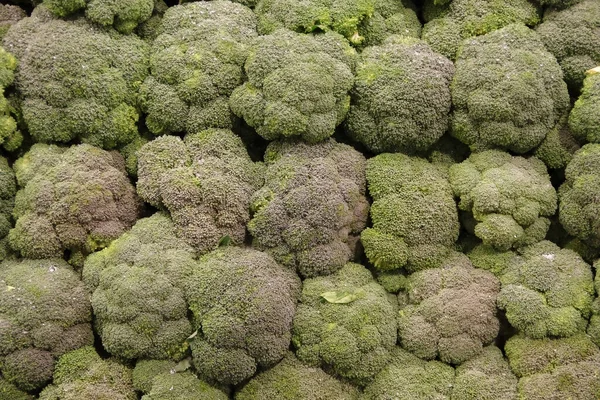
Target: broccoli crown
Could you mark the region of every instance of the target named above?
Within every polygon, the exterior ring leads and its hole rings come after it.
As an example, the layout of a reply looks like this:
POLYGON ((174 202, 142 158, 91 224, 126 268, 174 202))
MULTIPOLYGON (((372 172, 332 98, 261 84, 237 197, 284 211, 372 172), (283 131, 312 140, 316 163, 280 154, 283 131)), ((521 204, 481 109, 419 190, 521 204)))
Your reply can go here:
POLYGON ((455 69, 451 61, 431 50, 427 44, 417 39, 395 36, 389 38, 381 45, 366 48, 362 53, 356 71, 355 86, 351 93, 352 99, 345 127, 351 138, 362 143, 372 152, 410 152, 425 151, 443 135, 448 126, 448 117, 451 105, 450 84, 455 69))
POLYGON ((404 399, 423 399, 450 400, 455 373, 452 367, 438 361, 425 361, 396 346, 392 351, 391 360, 382 371, 377 374, 372 382, 365 389, 361 400, 404 399))
POLYGON ((190 371, 178 373, 164 373, 156 376, 152 382, 152 389, 146 394, 142 396, 142 400, 196 400, 200 399, 205 400, 229 400, 228 396, 220 390, 212 387, 206 383, 200 380, 195 376, 190 371))
POLYGON ((93 343, 93 335, 91 327, 91 309, 88 295, 76 272, 65 261, 57 259, 37 260, 4 261, 0 266, 0 364, 0 371, 7 381, 26 391, 40 389, 52 379, 55 358, 67 352, 93 343))
POLYGON ((11 216, 14 204, 14 197, 16 193, 16 187, 15 174, 5 158, 0 156, 0 261, 7 257, 10 251, 7 236, 12 226, 12 220, 11 216))
POLYGON ((185 350, 184 342, 193 330, 187 318, 187 305, 183 289, 184 283, 196 266, 195 253, 183 240, 176 237, 176 228, 167 215, 157 213, 151 217, 139 220, 130 231, 124 234, 105 249, 88 257, 85 262, 83 272, 84 282, 93 293, 91 301, 96 319, 96 327, 105 349, 113 355, 124 359, 147 358, 180 358, 185 350))
POLYGON ((463 42, 457 54, 456 71, 451 87, 453 107, 451 126, 451 133, 474 150, 479 150, 496 147, 522 153, 529 151, 541 143, 548 133, 568 110, 570 103, 567 87, 563 80, 563 74, 554 56, 547 51, 536 33, 524 25, 512 24, 503 28, 463 42))
POLYGON ((359 33, 364 37, 364 41, 360 45, 362 47, 382 44, 389 36, 398 35, 409 37, 420 38, 422 27, 416 12, 416 7, 412 4, 410 0, 403 1, 389 0, 375 0, 374 13, 359 26, 359 33))
MULTIPOLYGON (((573 108, 569 116, 569 126, 577 139, 585 142, 600 143, 600 67, 587 71, 588 76, 585 78, 582 91, 580 96, 575 103, 573 108)), ((599 18, 598 29, 600 29, 600 16, 599 18)))
POLYGON ((564 169, 572 159, 575 152, 580 149, 580 144, 573 134, 574 132, 569 126, 566 114, 547 135, 540 145, 536 148, 534 155, 545 163, 548 169, 564 169))
POLYGON ((482 35, 514 23, 522 23, 531 27, 539 23, 540 17, 537 7, 526 0, 453 0, 445 10, 428 21, 423 28, 422 38, 436 51, 453 60, 455 59, 459 46, 464 39, 482 35))
POLYGON ((367 228, 362 232, 361 239, 368 259, 379 271, 388 271, 404 268, 410 272, 438 266, 449 252, 454 243, 458 238, 460 228, 456 206, 448 180, 440 169, 423 159, 398 153, 391 154, 386 153, 367 160, 366 174, 370 194, 374 200, 371 209, 372 228, 367 228))
POLYGON ((16 161, 14 167, 20 188, 16 195, 13 213, 17 223, 8 235, 11 246, 25 257, 36 258, 62 257, 65 250, 70 251, 73 258, 77 254, 87 254, 105 247, 133 225, 139 213, 140 205, 133 186, 127 177, 122 157, 117 152, 110 152, 85 144, 65 148, 52 145, 35 144, 27 154, 16 161))
POLYGON ((4 379, 0 375, 0 400, 33 400, 34 398, 33 396, 28 394, 25 392, 20 390, 14 385, 10 383, 4 379))
POLYGON ((352 87, 354 79, 352 69, 356 53, 342 36, 332 32, 316 36, 300 34, 285 30, 279 30, 267 36, 260 36, 252 46, 244 67, 249 81, 233 91, 229 103, 233 112, 255 128, 257 133, 268 140, 298 136, 309 142, 319 142, 331 136, 337 126, 345 119, 350 103, 349 91, 352 87))
POLYGON ((138 176, 137 189, 140 197, 152 205, 169 211, 177 229, 178 235, 184 239, 199 252, 205 253, 214 249, 222 238, 229 237, 233 244, 239 245, 244 243, 246 231, 245 225, 250 218, 249 209, 252 194, 261 187, 263 180, 263 164, 252 162, 241 139, 229 130, 217 129, 209 129, 196 134, 188 134, 183 140, 175 136, 162 136, 142 146, 137 153, 138 161, 138 176))
POLYGON ((557 205, 557 195, 552 185, 545 164, 533 156, 528 159, 497 150, 488 150, 478 153, 474 153, 464 162, 451 166, 449 170, 450 182, 455 194, 460 200, 458 206, 465 214, 466 218, 473 218, 474 232, 485 244, 490 245, 499 250, 505 250, 535 243, 544 239, 550 225, 549 217, 554 215, 557 205))
MULTIPOLYGON (((12 114, 13 108, 8 98, 6 98, 4 93, 5 89, 13 83, 14 79, 14 72, 17 67, 17 60, 12 54, 0 47, 0 144, 6 151, 15 151, 21 145, 23 138, 18 128, 17 122, 12 114)), ((1 5, 0 7, 5 7, 1 5)))
POLYGON ((253 376, 258 367, 270 367, 283 358, 290 344, 292 322, 300 289, 300 281, 294 273, 278 265, 273 258, 266 254, 249 248, 223 247, 203 256, 186 283, 186 294, 196 334, 191 343, 194 366, 202 377, 226 384, 237 384, 253 376))
POLYGON ((352 258, 357 236, 366 224, 369 206, 365 194, 365 157, 348 145, 337 143, 332 139, 318 144, 309 144, 302 142, 272 142, 267 148, 265 155, 267 170, 264 186, 254 194, 251 204, 253 217, 248 226, 256 247, 269 253, 280 263, 306 277, 329 274, 339 269, 352 258))
POLYGON ((68 142, 75 139, 108 149, 128 143, 136 137, 139 114, 137 107, 138 88, 147 75, 149 47, 135 35, 125 36, 87 23, 82 19, 67 21, 52 18, 44 13, 46 7, 38 6, 32 16, 22 20, 12 27, 4 39, 5 48, 14 53, 19 60, 16 76, 16 84, 23 99, 22 106, 23 118, 35 140, 41 142, 68 142))
POLYGON ((187 3, 169 8, 165 13, 158 29, 158 35, 152 45, 150 64, 150 74, 143 84, 141 90, 141 101, 143 109, 147 113, 146 122, 148 129, 155 134, 182 132, 196 133, 206 128, 231 128, 232 122, 228 102, 228 97, 236 87, 242 84, 244 76, 243 65, 248 55, 250 41, 256 37, 256 17, 249 8, 229 1, 221 0, 217 1, 187 3))
POLYGON ((321 366, 328 367, 336 374, 349 379, 363 386, 386 365, 397 339, 396 320, 397 304, 375 280, 366 268, 359 264, 349 263, 332 275, 307 279, 303 282, 302 295, 294 321, 292 342, 295 346, 298 359, 308 365, 315 367, 321 366))
POLYGON ((26 12, 22 9, 15 5, 1 4, 0 7, 0 42, 6 34, 10 27, 19 21, 27 16, 26 12))

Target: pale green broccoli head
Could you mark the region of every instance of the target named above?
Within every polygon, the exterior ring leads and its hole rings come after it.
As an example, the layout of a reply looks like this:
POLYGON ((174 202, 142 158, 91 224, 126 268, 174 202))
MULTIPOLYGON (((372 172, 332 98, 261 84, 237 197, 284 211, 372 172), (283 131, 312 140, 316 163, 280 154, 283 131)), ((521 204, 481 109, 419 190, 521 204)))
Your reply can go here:
POLYGON ((474 150, 483 150, 489 148, 500 148, 523 154, 539 145, 563 115, 567 112, 570 105, 567 87, 562 79, 563 74, 554 56, 547 51, 536 33, 524 25, 512 24, 503 28, 463 42, 457 54, 456 71, 451 87, 453 107, 451 133, 474 150))
POLYGON ((455 70, 451 61, 431 50, 428 45, 417 39, 395 36, 389 38, 381 45, 366 48, 362 53, 356 71, 356 76, 349 113, 345 126, 350 137, 360 142, 373 152, 414 152, 425 151, 439 139, 448 128, 448 116, 451 106, 450 83, 455 70))
POLYGON ((473 219, 474 232, 485 244, 490 245, 499 250, 505 250, 535 243, 544 239, 550 224, 549 217, 554 215, 557 205, 557 197, 544 163, 534 157, 528 159, 497 150, 489 150, 472 154, 466 161, 449 167, 450 183, 459 202, 457 207, 465 213, 465 219, 473 219))
POLYGON ((16 193, 16 187, 15 174, 5 158, 0 156, 0 262, 9 255, 10 251, 7 237, 12 226, 12 213, 14 205, 14 197, 16 193))
POLYGON ((365 157, 348 145, 338 143, 331 139, 317 144, 309 144, 297 141, 289 142, 273 142, 266 148, 265 159, 267 167, 264 186, 254 194, 251 204, 253 217, 248 224, 248 228, 254 239, 254 246, 269 253, 281 264, 306 277, 329 274, 343 267, 346 262, 352 259, 357 236, 366 224, 369 206, 365 193, 365 157))
POLYGON ((147 114, 146 125, 153 134, 160 134, 184 132, 195 133, 208 128, 232 128, 232 116, 227 99, 234 89, 244 82, 243 66, 249 51, 249 44, 256 36, 256 17, 250 9, 242 5, 224 1, 195 2, 171 7, 165 12, 158 30, 158 35, 152 45, 150 64, 150 75, 143 83, 140 94, 143 111, 147 114))
POLYGON ((157 375, 152 381, 152 389, 140 399, 144 400, 229 400, 228 396, 220 390, 213 387, 196 377, 192 372, 187 371, 179 373, 171 373, 169 372, 157 375))
POLYGON ((14 385, 4 379, 0 375, 0 400, 33 400, 35 397, 25 392, 20 390, 14 385))
POLYGON ((290 344, 292 323, 300 290, 300 281, 294 273, 278 265, 273 258, 266 254, 249 248, 222 247, 202 257, 191 275, 186 282, 185 289, 194 328, 196 332, 190 343, 195 368, 203 378, 225 384, 237 384, 253 376, 259 368, 267 368, 274 365, 284 357, 290 344))
POLYGON ((388 362, 397 339, 396 324, 397 303, 375 280, 366 268, 359 264, 349 263, 332 275, 306 279, 303 283, 302 294, 294 322, 292 339, 298 359, 307 365, 326 368, 335 374, 361 385, 365 384, 377 374, 388 362))
POLYGON ((29 391, 40 389, 52 380, 55 358, 67 352, 93 343, 93 335, 90 322, 92 318, 89 297, 77 273, 65 261, 57 259, 37 260, 5 261, 0 265, 0 343, 0 372, 7 381, 14 384, 22 390, 29 391))
POLYGON ((349 91, 352 87, 354 79, 352 72, 356 53, 342 36, 331 32, 315 36, 296 33, 281 29, 267 36, 260 36, 253 44, 245 64, 245 70, 248 81, 233 91, 229 103, 232 111, 256 129, 257 133, 267 140, 282 138, 300 137, 311 143, 319 142, 331 136, 337 126, 345 119, 350 103, 349 91))
POLYGON ((567 114, 565 115, 547 135, 540 145, 536 149, 534 153, 536 157, 544 162, 548 169, 553 170, 564 169, 572 159, 575 152, 581 147, 579 142, 575 136, 573 130, 569 127, 567 114))
POLYGON ((0 4, 0 42, 6 34, 10 27, 15 24, 20 20, 26 17, 27 15, 23 9, 16 5, 5 4, 0 4))
MULTIPOLYGON (((600 143, 600 67, 595 68, 587 71, 587 76, 584 81, 581 94, 575 103, 573 108, 569 116, 569 126, 577 139, 584 142, 600 143)), ((600 20, 599 22, 599 28, 600 30, 600 20)))

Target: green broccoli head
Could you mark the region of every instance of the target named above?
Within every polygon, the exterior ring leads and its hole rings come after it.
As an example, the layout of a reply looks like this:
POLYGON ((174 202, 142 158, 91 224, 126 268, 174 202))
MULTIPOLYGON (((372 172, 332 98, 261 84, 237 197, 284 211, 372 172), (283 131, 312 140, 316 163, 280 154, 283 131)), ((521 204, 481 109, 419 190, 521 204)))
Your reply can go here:
POLYGON ((448 126, 448 116, 451 106, 450 83, 455 70, 451 61, 431 50, 427 44, 417 39, 395 36, 389 38, 381 45, 366 48, 362 53, 357 69, 351 104, 345 127, 351 138, 362 143, 372 152, 412 152, 425 151, 443 135, 448 126))
POLYGON ((152 382, 152 389, 146 394, 142 396, 142 400, 196 400, 200 399, 205 400, 229 400, 228 396, 220 390, 212 387, 198 378, 191 372, 186 371, 179 373, 165 373, 157 375, 152 382))
POLYGON ((332 275, 307 279, 303 282, 302 295, 294 321, 292 342, 295 346, 298 359, 308 365, 315 367, 322 366, 343 377, 351 380, 360 385, 364 385, 387 364, 397 339, 396 324, 397 303, 374 279, 370 272, 360 264, 349 263, 332 275))
POLYGON ((575 152, 581 147, 579 142, 575 136, 573 130, 569 127, 567 114, 565 115, 547 135, 540 145, 536 149, 534 153, 536 157, 544 162, 548 169, 553 170, 564 169, 572 159, 575 152))
POLYGON ((557 205, 557 195, 552 185, 544 163, 534 157, 526 158, 511 155, 500 150, 489 150, 478 153, 474 153, 464 162, 451 166, 449 170, 450 182, 455 194, 460 200, 458 206, 465 214, 466 219, 475 219, 468 225, 474 225, 474 232, 485 244, 490 245, 499 250, 505 250, 535 243, 544 239, 550 225, 549 217, 554 215, 557 205))
POLYGON ((16 76, 16 83, 23 99, 22 104, 23 117, 33 138, 39 142, 67 142, 77 139, 90 144, 109 149, 128 143, 136 138, 139 113, 137 106, 138 88, 147 75, 149 52, 149 46, 135 35, 124 36, 92 25, 81 19, 65 21, 49 17, 42 6, 38 6, 31 17, 22 20, 12 27, 4 39, 5 48, 15 54, 20 61, 16 76))
POLYGON ((252 198, 251 207, 254 214, 247 227, 254 238, 254 246, 270 254, 280 263, 306 277, 329 274, 341 268, 348 260, 352 259, 357 236, 366 224, 369 206, 365 193, 365 157, 348 145, 338 143, 331 139, 317 144, 309 144, 297 141, 287 142, 272 142, 267 148, 265 155, 267 167, 265 184, 252 198))
MULTIPOLYGON (((573 108, 569 116, 569 126, 577 139, 585 142, 600 143, 600 66, 587 71, 587 76, 584 81, 583 88, 580 96, 575 103, 573 108)), ((598 25, 600 30, 600 16, 598 25)))
POLYGON ((262 186, 264 169, 262 163, 253 163, 241 139, 229 130, 217 129, 209 129, 196 134, 189 134, 183 140, 175 136, 166 136, 160 137, 142 146, 137 153, 138 161, 138 175, 137 190, 142 199, 154 206, 169 211, 177 228, 178 234, 199 252, 205 253, 217 247, 221 239, 228 237, 236 245, 244 244, 246 224, 250 218, 249 210, 252 194, 262 186))
POLYGON ((0 42, 2 40, 11 26, 15 24, 20 20, 26 17, 27 15, 25 11, 17 5, 1 4, 0 7, 0 42))
POLYGON ((290 352, 282 361, 270 370, 260 373, 248 382, 235 396, 235 400, 314 400, 325 399, 358 400, 359 394, 358 390, 354 387, 338 380, 325 373, 322 369, 308 366, 301 362, 290 352))
POLYGON ((0 262, 9 255, 10 251, 7 237, 12 226, 12 214, 14 203, 14 197, 16 193, 16 187, 15 174, 5 158, 0 156, 0 262))
POLYGON ((311 143, 319 142, 331 136, 337 126, 345 119, 350 103, 349 91, 352 87, 354 79, 352 71, 356 53, 341 35, 330 32, 316 36, 300 34, 281 29, 267 36, 260 36, 252 46, 244 68, 249 81, 233 91, 229 103, 232 111, 256 129, 257 133, 266 139, 271 140, 281 138, 299 137, 311 143))
POLYGON ((20 189, 17 193, 13 213, 17 225, 9 232, 9 241, 13 249, 19 251, 24 257, 37 258, 62 257, 65 251, 69 251, 73 260, 107 246, 111 242, 132 226, 140 212, 140 203, 133 186, 127 176, 122 158, 117 152, 108 152, 87 144, 77 145, 68 148, 42 144, 35 144, 28 153, 16 161, 14 167, 20 189))
POLYGON ((196 333, 190 342, 194 365, 202 377, 225 384, 237 384, 253 376, 258 369, 273 366, 284 357, 290 343, 292 322, 300 289, 300 281, 294 273, 278 265, 273 258, 266 254, 250 248, 222 247, 202 257, 191 275, 186 281, 185 290, 196 333))
MULTIPOLYGON (((14 117, 14 109, 9 98, 5 97, 4 90, 14 82, 14 72, 17 67, 17 60, 12 54, 0 47, 0 144, 6 151, 14 151, 18 149, 22 143, 23 137, 18 128, 18 124, 14 117)), ((5 7, 1 5, 0 7, 5 7)))
POLYGON ((0 266, 0 345, 0 372, 6 380, 24 391, 31 391, 39 389, 52 380, 55 358, 67 352, 93 343, 93 335, 91 327, 91 309, 88 295, 76 272, 65 261, 57 259, 36 260, 4 261, 0 266))
POLYGON ((34 397, 25 392, 20 390, 14 385, 10 383, 0 376, 0 400, 33 400, 34 397))
POLYGON ((382 44, 387 38, 393 35, 397 35, 409 37, 420 38, 422 27, 416 12, 416 7, 412 4, 410 0, 403 1, 391 0, 375 0, 374 13, 359 26, 359 33, 364 37, 364 41, 361 43, 360 47, 370 46, 382 44))
POLYGON ((150 62, 151 74, 142 84, 140 96, 143 109, 147 114, 145 123, 152 133, 157 134, 184 132, 195 133, 208 128, 232 128, 232 116, 228 103, 228 98, 232 91, 242 83, 244 78, 243 65, 249 52, 249 44, 256 36, 256 17, 250 9, 242 5, 223 0, 223 1, 196 2, 170 7, 165 13, 152 46, 150 62))
POLYGON ((503 28, 463 42, 457 54, 456 71, 451 87, 453 107, 451 133, 474 150, 482 150, 488 148, 500 148, 523 154, 539 145, 559 120, 569 110, 570 102, 567 87, 563 80, 563 74, 554 56, 547 51, 536 33, 524 25, 512 24, 503 28))
POLYGON ((368 160, 366 174, 370 194, 374 200, 371 209, 372 228, 365 229, 360 236, 367 258, 379 271, 390 271, 404 268, 411 272, 427 268, 437 267, 449 253, 450 249, 458 238, 460 226, 451 188, 445 175, 439 168, 423 159, 398 153, 390 154, 385 153, 368 160))

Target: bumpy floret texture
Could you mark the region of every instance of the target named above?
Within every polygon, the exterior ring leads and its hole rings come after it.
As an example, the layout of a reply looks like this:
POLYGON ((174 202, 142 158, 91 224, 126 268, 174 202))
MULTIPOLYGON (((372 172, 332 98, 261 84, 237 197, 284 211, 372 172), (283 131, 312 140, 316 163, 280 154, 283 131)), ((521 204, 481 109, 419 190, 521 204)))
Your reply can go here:
POLYGON ((247 227, 254 238, 254 246, 270 254, 280 263, 296 271, 304 277, 329 274, 341 268, 348 260, 352 259, 358 235, 366 224, 369 206, 365 194, 365 157, 349 146, 330 140, 313 145, 302 142, 272 142, 267 148, 265 155, 267 169, 264 186, 254 194, 251 205, 254 215, 247 227))
POLYGON ((397 306, 394 299, 374 280, 370 272, 360 264, 349 263, 332 275, 307 279, 303 283, 302 294, 294 322, 293 331, 293 341, 298 359, 308 365, 315 367, 322 366, 328 368, 334 373, 362 385, 366 383, 386 365, 397 339, 396 326, 396 318, 397 306))
POLYGON ((480 150, 488 148, 502 148, 518 153, 524 153, 538 146, 570 106, 568 90, 563 78, 563 74, 554 56, 547 51, 536 33, 524 25, 513 24, 503 28, 463 42, 457 55, 456 70, 452 84, 452 100, 454 110, 452 116, 451 133, 474 150, 480 150))
POLYGON ((253 376, 259 367, 266 368, 274 365, 284 357, 290 344, 292 322, 300 289, 300 281, 294 273, 280 266, 267 254, 248 248, 224 247, 204 256, 186 283, 186 294, 196 333, 191 344, 194 365, 202 377, 225 384, 237 384, 253 376))
POLYGON ((5 4, 0 4, 0 41, 2 40, 9 28, 20 20, 26 17, 27 15, 24 10, 19 7, 15 5, 5 4))
POLYGON ((7 237, 12 226, 12 214, 14 203, 14 198, 16 191, 16 187, 15 174, 5 158, 0 156, 0 262, 10 254, 10 249, 7 237))
POLYGON ((158 29, 158 35, 152 45, 150 63, 150 75, 143 84, 141 90, 141 104, 146 115, 146 125, 152 133, 158 134, 182 132, 195 133, 208 128, 230 128, 232 124, 232 116, 228 103, 228 97, 235 88, 244 82, 243 65, 249 52, 249 44, 256 36, 256 17, 250 9, 242 5, 223 0, 222 1, 196 2, 170 7, 165 13, 158 29))
POLYGON ((27 154, 16 161, 14 167, 19 187, 15 200, 14 216, 16 221, 15 227, 8 233, 11 246, 25 257, 36 258, 61 257, 67 249, 74 261, 78 255, 85 255, 104 247, 132 226, 139 214, 140 205, 133 186, 127 176, 122 158, 117 152, 108 152, 87 144, 77 145, 69 148, 36 143, 27 154))
POLYGON ((8 382, 0 376, 0 400, 33 400, 34 397, 25 392, 20 390, 14 385, 8 382))
POLYGON ((544 162, 548 169, 553 170, 564 169, 572 159, 575 152, 581 148, 580 142, 575 137, 568 123, 568 117, 566 114, 547 135, 540 145, 535 150, 534 155, 539 159, 544 162))
POLYGON ((319 142, 331 136, 337 126, 345 119, 350 103, 349 91, 352 87, 354 80, 352 69, 355 59, 355 52, 341 35, 330 33, 315 36, 296 33, 281 29, 267 36, 260 36, 253 44, 244 68, 249 81, 233 91, 229 103, 233 112, 255 128, 257 133, 266 139, 271 140, 281 138, 300 137, 308 142, 319 142))
POLYGON ((183 140, 175 136, 163 136, 146 144, 137 152, 138 162, 138 176, 137 189, 140 197, 153 206, 169 211, 177 228, 178 234, 199 252, 205 253, 217 247, 221 239, 228 237, 234 245, 244 244, 246 230, 245 226, 250 218, 249 209, 252 194, 261 187, 263 180, 263 167, 261 163, 255 163, 251 160, 241 139, 229 130, 217 129, 209 129, 196 134, 189 134, 183 140))
POLYGON ((0 265, 0 360, 0 371, 5 379, 22 390, 29 391, 40 389, 52 380, 55 358, 67 352, 93 343, 93 336, 91 326, 91 309, 88 295, 76 272, 65 261, 57 259, 37 260, 5 261, 0 265))
POLYGON ((404 268, 410 272, 438 266, 445 258, 458 237, 460 225, 451 187, 444 173, 434 165, 423 159, 397 153, 393 154, 382 154, 368 160, 366 171, 369 192, 373 199, 371 210, 372 228, 365 229, 360 236, 367 258, 379 271, 390 271, 404 268))
POLYGON ((180 373, 166 373, 158 375, 152 380, 152 389, 146 394, 142 396, 142 400, 195 400, 199 399, 206 400, 229 400, 228 396, 220 390, 212 387, 203 381, 198 379, 193 373, 188 371, 180 373))
POLYGON ((359 33, 364 39, 360 47, 377 45, 382 43, 389 37, 393 35, 398 35, 417 38, 421 37, 421 23, 417 15, 415 6, 411 0, 404 0, 400 1, 392 0, 375 0, 375 6, 373 14, 359 25, 359 33))
MULTIPOLYGON (((588 76, 585 78, 582 91, 580 96, 575 103, 573 108, 569 116, 569 126, 577 139, 584 142, 600 143, 600 66, 588 71, 588 76)), ((600 31, 600 22, 598 28, 600 31)))
POLYGON ((451 166, 449 172, 451 185, 455 195, 460 200, 458 206, 464 213, 465 219, 473 219, 474 234, 486 244, 500 250, 532 244, 544 239, 550 225, 549 217, 554 215, 557 205, 557 194, 551 183, 545 165, 535 157, 525 158, 511 155, 500 150, 490 150, 473 154, 464 162, 451 166))
POLYGON ((5 150, 14 151, 21 146, 23 137, 18 128, 17 122, 14 117, 13 108, 8 98, 5 97, 5 89, 13 83, 14 79, 14 72, 17 67, 17 60, 12 54, 0 47, 0 144, 5 150))
POLYGON ((348 116, 345 126, 350 137, 366 146, 371 152, 410 152, 425 151, 439 139, 447 129, 451 104, 450 85, 454 71, 453 63, 443 56, 432 51, 427 44, 416 39, 396 36, 387 39, 382 45, 366 48, 362 53, 357 68, 355 85, 351 93, 352 99, 348 116))

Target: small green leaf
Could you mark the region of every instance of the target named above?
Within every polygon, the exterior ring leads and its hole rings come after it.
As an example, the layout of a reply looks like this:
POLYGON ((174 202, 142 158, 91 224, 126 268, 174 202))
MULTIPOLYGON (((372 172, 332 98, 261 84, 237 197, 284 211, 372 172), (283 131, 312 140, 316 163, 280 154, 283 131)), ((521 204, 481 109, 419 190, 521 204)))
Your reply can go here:
POLYGON ((360 298, 364 295, 364 291, 360 290, 344 290, 340 291, 331 291, 322 293, 321 297, 330 303, 337 304, 345 304, 350 303, 360 298))
POLYGON ((220 239, 218 243, 218 247, 226 247, 230 245, 231 243, 231 239, 229 235, 225 235, 220 239))

